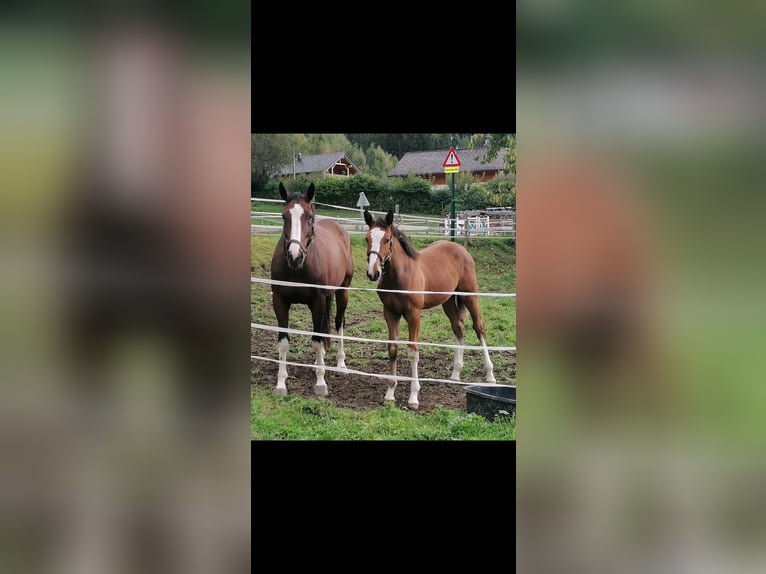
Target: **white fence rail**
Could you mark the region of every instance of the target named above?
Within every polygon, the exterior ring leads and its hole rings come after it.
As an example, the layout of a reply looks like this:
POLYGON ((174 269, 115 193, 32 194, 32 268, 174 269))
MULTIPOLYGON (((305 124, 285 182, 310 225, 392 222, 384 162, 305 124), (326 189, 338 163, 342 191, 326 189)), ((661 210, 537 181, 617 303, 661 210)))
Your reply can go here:
MULTIPOLYGON (((489 215, 464 216, 458 213, 455 222, 455 236, 516 238, 516 219, 506 216, 493 217, 489 215)), ((440 218, 397 213, 394 222, 411 237, 451 236, 452 219, 448 217, 440 218)), ((354 212, 359 215, 344 217, 323 215, 318 212, 317 219, 333 219, 346 228, 352 234, 366 234, 366 226, 362 219, 359 209, 315 202, 315 205, 320 207, 354 212)), ((251 234, 278 233, 281 226, 281 214, 269 211, 259 211, 251 208, 251 234)), ((266 203, 282 203, 282 200, 259 198, 251 198, 251 205, 261 202, 266 203)), ((369 211, 376 217, 385 216, 387 212, 369 211)))

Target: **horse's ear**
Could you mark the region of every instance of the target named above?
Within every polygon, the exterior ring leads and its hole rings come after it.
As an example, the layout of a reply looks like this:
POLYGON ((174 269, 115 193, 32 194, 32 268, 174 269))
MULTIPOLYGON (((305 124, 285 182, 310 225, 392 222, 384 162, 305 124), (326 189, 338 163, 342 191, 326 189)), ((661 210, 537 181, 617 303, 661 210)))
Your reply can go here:
POLYGON ((313 200, 315 192, 315 186, 313 182, 309 185, 306 195, 306 198, 309 203, 313 200))
POLYGON ((279 192, 282 199, 287 202, 288 198, 288 193, 282 182, 280 180, 279 187, 279 192))
POLYGON ((373 218, 369 211, 365 207, 364 212, 364 219, 366 223, 369 227, 371 227, 373 222, 373 218))
POLYGON ((387 225, 391 226, 394 220, 394 214, 392 210, 389 210, 386 216, 385 220, 387 225))

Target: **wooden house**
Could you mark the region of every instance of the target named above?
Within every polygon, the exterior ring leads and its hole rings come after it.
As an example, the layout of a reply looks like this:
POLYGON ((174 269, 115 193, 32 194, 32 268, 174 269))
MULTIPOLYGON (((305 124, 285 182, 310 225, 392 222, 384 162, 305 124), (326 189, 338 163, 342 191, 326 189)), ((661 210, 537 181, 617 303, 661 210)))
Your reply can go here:
POLYGON ((293 162, 282 167, 279 173, 279 177, 288 177, 294 175, 311 175, 320 174, 330 176, 346 177, 361 173, 360 169, 345 152, 337 152, 328 154, 308 155, 297 154, 293 162))
MULTIPOLYGON (((426 179, 433 185, 447 185, 447 180, 443 165, 449 150, 430 151, 408 152, 402 157, 394 168, 389 174, 390 177, 405 177, 410 174, 426 179)), ((502 148, 492 162, 482 163, 482 159, 486 156, 487 148, 477 148, 473 149, 455 149, 461 164, 460 173, 470 172, 475 180, 481 182, 489 181, 501 174, 505 163, 504 156, 507 149, 502 148)))

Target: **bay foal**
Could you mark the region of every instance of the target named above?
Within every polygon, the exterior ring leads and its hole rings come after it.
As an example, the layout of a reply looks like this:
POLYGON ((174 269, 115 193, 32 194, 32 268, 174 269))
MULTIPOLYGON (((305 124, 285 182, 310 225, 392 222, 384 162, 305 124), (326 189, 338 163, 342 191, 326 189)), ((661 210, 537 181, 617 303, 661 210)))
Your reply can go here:
MULTIPOLYGON (((488 383, 494 383, 493 365, 487 349, 485 328, 476 295, 452 295, 451 292, 478 293, 478 286, 475 263, 467 249, 452 241, 438 240, 418 252, 393 223, 394 211, 389 211, 385 218, 376 219, 365 209, 364 216, 367 226, 367 278, 378 283, 378 295, 384 307, 384 315, 389 331, 389 340, 398 341, 400 320, 404 316, 409 332, 408 357, 411 364, 412 377, 408 402, 409 408, 418 409, 418 392, 420 388, 418 377, 419 352, 418 347, 421 311, 440 305, 449 319, 457 344, 463 346, 465 318, 470 312, 474 330, 483 348, 485 379, 488 383), (387 290, 420 292, 416 293, 387 292, 387 290)), ((463 365, 463 349, 459 346, 455 352, 451 379, 459 381, 463 365)), ((398 343, 388 343, 388 351, 391 375, 397 376, 398 343)), ((392 402, 397 382, 395 377, 389 384, 384 400, 392 402)))

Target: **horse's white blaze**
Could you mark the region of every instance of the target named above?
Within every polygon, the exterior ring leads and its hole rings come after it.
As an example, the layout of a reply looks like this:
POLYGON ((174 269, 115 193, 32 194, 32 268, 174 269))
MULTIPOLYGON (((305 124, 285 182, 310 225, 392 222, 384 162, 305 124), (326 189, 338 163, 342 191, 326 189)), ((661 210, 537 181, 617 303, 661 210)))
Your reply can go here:
MULTIPOLYGON (((291 219, 291 235, 290 239, 293 240, 301 241, 301 224, 304 211, 303 207, 297 204, 290 209, 291 219)), ((295 243, 290 243, 288 250, 294 259, 296 259, 300 256, 301 252, 299 245, 295 243)))
POLYGON ((491 383, 495 383, 496 381, 493 372, 494 367, 489 355, 485 339, 484 337, 480 337, 481 344, 483 348, 482 350, 484 359, 485 371, 485 376, 486 382, 491 383))
MULTIPOLYGON (((371 243, 372 243, 371 250, 380 253, 381 244, 386 231, 376 227, 370 231, 371 243)), ((373 253, 370 253, 368 263, 368 275, 374 275, 376 265, 379 259, 377 255, 373 253)))
POLYGON ((451 377, 451 379, 459 381, 460 379, 463 366, 463 354, 464 350, 462 346, 463 344, 463 339, 455 337, 456 344, 460 346, 455 349, 455 353, 453 367, 453 371, 451 377))
POLYGON ((408 400, 408 404, 417 408, 419 404, 418 399, 418 392, 420 388, 418 377, 418 372, 419 352, 415 350, 408 348, 408 358, 411 364, 411 374, 412 378, 410 388, 410 396, 408 400))

